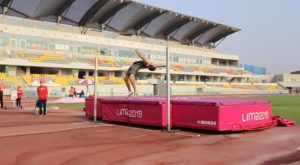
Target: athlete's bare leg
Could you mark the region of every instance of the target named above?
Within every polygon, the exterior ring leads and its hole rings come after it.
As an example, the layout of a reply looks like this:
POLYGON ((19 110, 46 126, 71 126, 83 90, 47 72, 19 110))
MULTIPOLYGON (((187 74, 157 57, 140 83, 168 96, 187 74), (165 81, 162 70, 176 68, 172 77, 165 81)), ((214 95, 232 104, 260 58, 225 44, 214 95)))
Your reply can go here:
POLYGON ((134 94, 138 93, 137 92, 136 88, 135 75, 134 74, 130 74, 129 78, 129 82, 130 80, 132 87, 133 85, 134 94))
POLYGON ((124 76, 124 81, 127 87, 129 92, 132 91, 130 86, 129 77, 127 75, 125 78, 124 76))
POLYGON ((124 80, 126 85, 128 89, 128 97, 129 97, 134 94, 131 89, 129 78, 127 75, 125 78, 124 76, 124 80))

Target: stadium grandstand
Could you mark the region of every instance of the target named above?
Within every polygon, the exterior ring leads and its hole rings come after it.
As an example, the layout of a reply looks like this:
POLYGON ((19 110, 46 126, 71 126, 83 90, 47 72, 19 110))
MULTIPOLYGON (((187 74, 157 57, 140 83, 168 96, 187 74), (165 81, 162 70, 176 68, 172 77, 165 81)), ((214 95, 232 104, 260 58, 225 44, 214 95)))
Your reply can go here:
POLYGON ((285 88, 289 90, 289 93, 294 94, 299 94, 300 92, 300 71, 292 71, 294 72, 282 74, 276 75, 273 78, 272 76, 272 81, 273 83, 277 83, 279 84, 285 88))
MULTIPOLYGON (((25 90, 25 95, 29 97, 35 97, 34 87, 37 86, 40 78, 45 79, 47 85, 52 87, 49 95, 54 96, 66 95, 67 89, 74 85, 78 91, 83 90, 91 94, 93 89, 88 87, 94 83, 94 70, 96 62, 98 63, 98 82, 100 86, 97 92, 101 95, 117 94, 119 95, 126 94, 127 90, 122 78, 128 68, 137 57, 133 49, 140 49, 145 56, 156 64, 166 64, 166 46, 169 47, 171 66, 172 94, 207 94, 211 93, 224 94, 281 94, 288 91, 277 83, 266 83, 253 81, 260 76, 250 71, 254 67, 239 64, 239 59, 237 55, 218 53, 216 48, 226 37, 241 30, 240 29, 211 21, 148 5, 129 0, 27 0, 0 0, 0 78, 0 86, 4 88, 6 94, 18 86, 22 86, 25 90)), ((143 89, 142 94, 147 95, 153 95, 153 85, 150 80, 164 80, 166 71, 164 67, 153 72, 144 69, 137 75, 138 87, 143 89)), ((265 73, 265 68, 259 68, 259 74, 265 73)))

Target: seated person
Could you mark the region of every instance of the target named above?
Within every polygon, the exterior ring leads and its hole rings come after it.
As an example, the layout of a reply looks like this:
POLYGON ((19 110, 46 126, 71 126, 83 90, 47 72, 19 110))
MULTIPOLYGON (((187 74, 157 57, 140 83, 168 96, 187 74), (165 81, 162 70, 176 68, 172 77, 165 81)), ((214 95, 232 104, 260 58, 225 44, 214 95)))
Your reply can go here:
POLYGON ((79 92, 79 97, 82 98, 84 98, 84 91, 82 89, 80 93, 79 92))

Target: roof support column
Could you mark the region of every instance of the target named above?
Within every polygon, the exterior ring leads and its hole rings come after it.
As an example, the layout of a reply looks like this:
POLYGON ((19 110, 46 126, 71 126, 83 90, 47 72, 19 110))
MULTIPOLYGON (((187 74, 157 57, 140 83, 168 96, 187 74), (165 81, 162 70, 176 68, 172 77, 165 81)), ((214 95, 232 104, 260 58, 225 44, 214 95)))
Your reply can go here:
POLYGON ((62 20, 62 16, 58 16, 56 17, 57 19, 57 31, 60 31, 60 25, 62 20))
POLYGON ((3 9, 3 16, 6 16, 7 10, 8 12, 8 8, 9 7, 5 6, 1 9, 3 9))
POLYGON ((101 31, 103 32, 105 28, 105 24, 101 24, 101 31))
POLYGON ((7 23, 7 18, 6 14, 7 16, 8 7, 4 6, 2 9, 3 13, 2 23, 5 24, 7 23))
POLYGON ((88 30, 88 28, 80 26, 81 31, 81 35, 85 35, 88 30))
POLYGON ((137 30, 137 36, 140 36, 141 31, 139 30, 137 30))
POLYGON ((195 40, 192 40, 192 44, 191 42, 192 46, 194 46, 195 42, 195 40))
POLYGON ((62 16, 57 16, 57 24, 59 25, 60 24, 62 20, 62 16))
POLYGON ((166 39, 167 39, 168 42, 170 39, 170 35, 168 35, 166 39))

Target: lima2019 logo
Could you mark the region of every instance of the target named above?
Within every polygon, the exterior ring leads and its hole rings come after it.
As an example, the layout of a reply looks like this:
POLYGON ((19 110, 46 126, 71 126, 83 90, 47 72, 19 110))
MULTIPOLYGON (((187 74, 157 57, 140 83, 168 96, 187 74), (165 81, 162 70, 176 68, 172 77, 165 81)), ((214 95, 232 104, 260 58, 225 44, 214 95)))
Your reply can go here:
POLYGON ((268 119, 269 118, 269 114, 268 111, 263 111, 265 112, 256 112, 242 113, 242 122, 256 121, 268 119))
POLYGON ((142 118, 143 116, 143 114, 141 110, 133 110, 126 108, 120 108, 122 109, 117 109, 117 116, 127 116, 131 118, 142 118))

